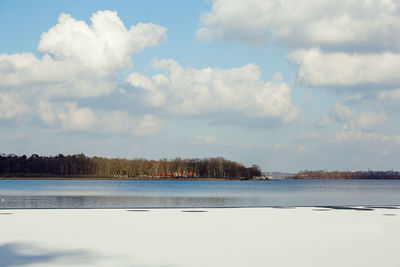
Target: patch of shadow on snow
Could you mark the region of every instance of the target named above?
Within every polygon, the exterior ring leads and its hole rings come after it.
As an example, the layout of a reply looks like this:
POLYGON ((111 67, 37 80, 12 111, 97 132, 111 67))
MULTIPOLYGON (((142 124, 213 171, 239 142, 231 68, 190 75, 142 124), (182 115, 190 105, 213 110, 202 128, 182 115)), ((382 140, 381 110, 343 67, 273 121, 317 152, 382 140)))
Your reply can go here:
POLYGON ((82 264, 89 264, 95 259, 99 259, 98 255, 94 255, 94 254, 87 251, 79 250, 50 251, 46 249, 46 250, 31 244, 23 243, 8 243, 0 245, 0 266, 4 267, 21 266, 26 266, 34 264, 54 263, 58 261, 68 261, 72 266, 77 263, 82 264))

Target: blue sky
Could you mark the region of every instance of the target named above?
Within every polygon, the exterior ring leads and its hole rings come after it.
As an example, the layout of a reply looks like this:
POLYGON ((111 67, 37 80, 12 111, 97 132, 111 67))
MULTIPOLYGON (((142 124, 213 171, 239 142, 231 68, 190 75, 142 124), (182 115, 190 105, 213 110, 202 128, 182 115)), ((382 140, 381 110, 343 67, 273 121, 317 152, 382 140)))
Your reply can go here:
POLYGON ((400 4, 395 1, 323 0, 282 1, 272 0, 226 1, 3 1, 0 6, 0 146, 3 153, 28 154, 37 153, 46 155, 82 153, 107 157, 146 158, 205 157, 220 156, 249 165, 255 163, 265 170, 297 171, 303 169, 375 169, 379 170, 398 169, 400 141, 399 123, 400 77, 397 70, 400 66, 400 4))

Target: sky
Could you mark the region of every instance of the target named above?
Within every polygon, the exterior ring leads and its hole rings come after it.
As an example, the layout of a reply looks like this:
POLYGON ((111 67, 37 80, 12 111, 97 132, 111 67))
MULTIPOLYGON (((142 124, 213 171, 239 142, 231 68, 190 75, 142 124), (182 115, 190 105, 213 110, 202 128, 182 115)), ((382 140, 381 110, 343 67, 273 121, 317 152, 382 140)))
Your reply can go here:
POLYGON ((89 156, 156 159, 181 157, 186 158, 222 157, 249 165, 258 164, 264 171, 337 170, 399 170, 400 150, 400 3, 396 0, 281 0, 105 1, 15 1, 0 0, 0 152, 6 154, 29 155, 34 153, 42 155, 73 154, 83 153, 89 156))

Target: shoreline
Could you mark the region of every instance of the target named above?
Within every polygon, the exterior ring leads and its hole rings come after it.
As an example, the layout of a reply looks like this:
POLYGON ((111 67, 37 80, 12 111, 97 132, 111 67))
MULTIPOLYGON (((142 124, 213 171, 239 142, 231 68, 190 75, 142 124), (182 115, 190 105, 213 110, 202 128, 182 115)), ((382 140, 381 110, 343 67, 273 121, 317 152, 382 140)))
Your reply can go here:
POLYGON ((271 181, 292 180, 305 181, 309 180, 328 181, 336 180, 343 181, 371 181, 369 180, 378 181, 396 181, 400 179, 380 178, 365 178, 346 179, 342 179, 310 178, 301 178, 295 177, 279 178, 257 179, 230 178, 220 177, 129 177, 107 176, 86 176, 82 175, 66 176, 36 175, 29 175, 25 176, 21 175, 16 176, 10 175, 0 175, 0 181, 3 180, 90 180, 94 181, 96 180, 123 181, 271 181))
MULTIPOLYGON (((136 177, 75 177, 77 176, 71 177, 59 177, 55 176, 47 177, 46 176, 42 177, 17 177, 11 176, 13 177, 0 177, 0 180, 94 180, 127 181, 136 181, 134 180, 143 181, 164 181, 162 180, 169 181, 247 181, 242 179, 234 178, 158 178, 136 177)), ((249 181, 254 181, 252 180, 246 180, 249 181)))
POLYGON ((43 176, 38 177, 34 176, 29 176, 25 177, 21 176, 12 176, 8 177, 4 176, 0 176, 0 181, 3 180, 84 180, 93 181, 97 180, 110 181, 277 181, 290 179, 293 180, 306 180, 330 181, 334 180, 345 181, 396 181, 400 179, 334 179, 312 178, 296 178, 292 177, 288 178, 270 179, 251 179, 229 178, 219 178, 215 177, 207 178, 160 178, 151 177, 153 178, 145 177, 94 177, 74 176, 70 177, 60 176, 43 176))

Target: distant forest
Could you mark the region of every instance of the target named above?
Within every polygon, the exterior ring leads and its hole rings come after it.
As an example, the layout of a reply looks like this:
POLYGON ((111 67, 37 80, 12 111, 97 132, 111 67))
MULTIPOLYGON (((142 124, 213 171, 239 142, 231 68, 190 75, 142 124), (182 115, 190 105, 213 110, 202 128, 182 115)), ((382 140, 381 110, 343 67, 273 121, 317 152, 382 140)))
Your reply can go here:
POLYGON ((34 154, 29 157, 23 156, 0 154, 0 176, 7 177, 16 177, 20 176, 27 177, 41 177, 45 176, 50 177, 54 176, 81 177, 85 176, 102 177, 116 177, 157 178, 220 178, 243 179, 251 179, 255 176, 261 176, 261 170, 256 164, 248 168, 241 164, 236 162, 227 160, 221 157, 198 159, 183 159, 179 158, 173 159, 150 160, 144 159, 132 159, 132 160, 116 158, 88 157, 83 154, 73 155, 41 156, 34 154))
POLYGON ((302 171, 296 174, 292 175, 292 178, 297 179, 374 179, 395 180, 400 179, 400 173, 397 171, 321 171, 313 171, 305 170, 307 171, 302 171))

